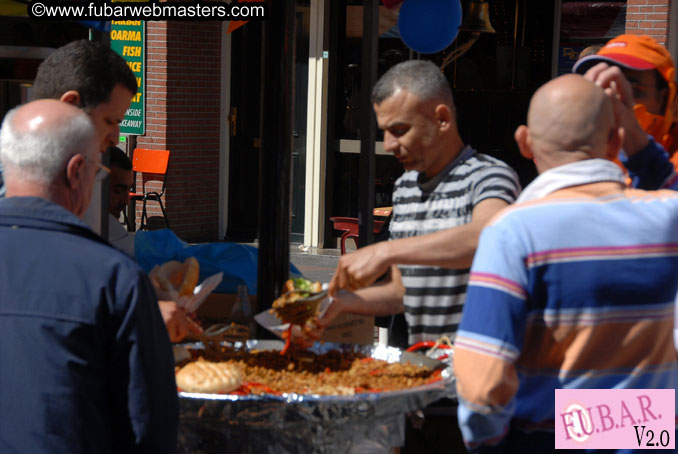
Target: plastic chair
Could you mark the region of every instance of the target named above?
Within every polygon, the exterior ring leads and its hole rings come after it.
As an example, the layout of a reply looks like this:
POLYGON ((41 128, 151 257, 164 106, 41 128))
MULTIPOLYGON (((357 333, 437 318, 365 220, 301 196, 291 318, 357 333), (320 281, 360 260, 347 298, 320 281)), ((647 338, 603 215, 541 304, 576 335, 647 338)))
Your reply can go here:
POLYGON ((169 158, 170 150, 155 150, 138 148, 134 150, 133 157, 134 186, 130 192, 130 200, 139 200, 143 201, 143 205, 140 230, 147 229, 148 225, 147 205, 147 201, 152 200, 158 202, 167 228, 169 228, 167 217, 162 201, 162 197, 165 193, 166 181, 166 176, 169 158), (147 190, 146 186, 149 181, 163 181, 160 192, 151 188, 147 190), (142 190, 138 193, 136 189, 137 173, 141 173, 142 185, 142 190))
MULTIPOLYGON (((359 236, 359 223, 358 218, 344 217, 330 217, 330 219, 333 223, 334 229, 345 232, 341 235, 340 246, 342 256, 346 253, 345 243, 348 238, 353 238, 357 244, 359 236)), ((385 222, 378 220, 373 220, 373 232, 376 234, 380 232, 385 222)))

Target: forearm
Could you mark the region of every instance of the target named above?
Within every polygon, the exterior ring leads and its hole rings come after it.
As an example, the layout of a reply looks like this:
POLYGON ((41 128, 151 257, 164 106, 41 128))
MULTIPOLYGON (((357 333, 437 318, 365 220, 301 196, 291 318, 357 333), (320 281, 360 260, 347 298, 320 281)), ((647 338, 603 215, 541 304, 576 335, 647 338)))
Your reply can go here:
POLYGON ((455 372, 457 379, 457 389, 459 405, 458 414, 459 425, 465 441, 469 447, 476 448, 478 452, 492 452, 491 448, 499 443, 505 435, 515 410, 515 402, 514 397, 517 390, 517 381, 512 378, 516 375, 513 365, 479 354, 463 349, 456 343, 454 362, 455 372), (481 449, 484 445, 487 449, 481 449))
POLYGON ((620 156, 620 159, 629 172, 632 179, 632 186, 640 189, 651 190, 662 188, 665 183, 674 172, 674 168, 663 148, 652 139, 650 139, 646 146, 637 153, 632 156, 620 156))
POLYGON ((472 263, 480 233, 489 220, 498 212, 507 206, 508 202, 500 198, 490 197, 478 202, 473 209, 471 222, 457 227, 445 228, 434 233, 372 244, 340 258, 337 270, 330 283, 329 290, 330 295, 334 296, 340 288, 353 291, 370 286, 391 267, 402 264, 411 264, 462 269, 469 268, 472 263))
POLYGON ((403 298, 405 289, 400 278, 400 273, 397 267, 393 266, 390 271, 388 277, 372 286, 358 290, 354 292, 340 291, 335 298, 341 308, 341 312, 346 312, 361 315, 382 316, 395 314, 404 311, 403 298))
POLYGON ((471 223, 461 226, 425 235, 395 240, 385 243, 387 261, 391 264, 412 264, 434 266, 449 268, 467 268, 471 266, 478 242, 478 238, 483 225, 471 223))
POLYGON ((334 301, 327 313, 322 319, 324 324, 328 324, 335 318, 342 313, 348 313, 360 315, 379 316, 391 315, 404 311, 403 298, 405 291, 398 268, 394 266, 392 266, 386 278, 369 287, 352 292, 341 290, 333 297, 334 301))
POLYGON ((473 209, 471 222, 460 226, 442 230, 426 235, 392 241, 388 246, 389 264, 414 264, 462 269, 471 267, 478 244, 480 233, 490 220, 500 211, 508 205, 508 201, 498 198, 490 197, 478 202, 473 209))

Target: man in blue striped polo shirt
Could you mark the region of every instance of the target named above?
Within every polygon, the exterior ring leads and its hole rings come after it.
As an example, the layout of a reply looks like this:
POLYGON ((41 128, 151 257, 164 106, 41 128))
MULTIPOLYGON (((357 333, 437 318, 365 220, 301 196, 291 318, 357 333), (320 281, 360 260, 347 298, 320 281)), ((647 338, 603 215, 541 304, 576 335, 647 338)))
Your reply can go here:
MULTIPOLYGON (((623 171, 611 161, 618 152, 624 136, 613 111, 612 103, 601 88, 579 75, 565 75, 546 84, 535 93, 530 104, 527 126, 520 126, 515 135, 522 155, 534 159, 540 175, 523 191, 516 204, 503 211, 483 231, 472 268, 466 304, 455 344, 454 364, 459 398, 459 422, 466 442, 473 452, 530 453, 554 452, 556 415, 554 389, 676 389, 678 385, 678 360, 673 340, 674 309, 678 285, 678 193, 674 191, 645 191, 626 188, 623 171)), ((618 434, 634 430, 619 420, 618 434)), ((603 452, 646 452, 629 445, 627 450, 603 452)), ((672 426, 675 415, 666 415, 672 426)))

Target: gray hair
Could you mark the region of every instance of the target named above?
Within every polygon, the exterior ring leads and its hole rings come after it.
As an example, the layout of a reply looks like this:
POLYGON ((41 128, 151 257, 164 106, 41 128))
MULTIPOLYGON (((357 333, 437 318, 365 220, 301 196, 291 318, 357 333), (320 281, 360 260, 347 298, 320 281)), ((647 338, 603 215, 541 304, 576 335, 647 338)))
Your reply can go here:
POLYGON ((97 139, 95 130, 91 121, 85 113, 80 111, 61 119, 58 123, 38 130, 26 131, 16 127, 13 120, 19 106, 7 112, 0 131, 0 160, 7 175, 15 175, 33 181, 45 184, 51 184, 63 170, 68 160, 77 153, 82 152, 88 158, 87 146, 97 139))
POLYGON ((416 96, 423 101, 435 100, 447 105, 452 109, 454 108, 452 93, 447 79, 438 67, 430 61, 422 60, 409 60, 398 64, 390 68, 377 82, 372 91, 371 102, 378 105, 395 94, 400 89, 406 90, 416 96))

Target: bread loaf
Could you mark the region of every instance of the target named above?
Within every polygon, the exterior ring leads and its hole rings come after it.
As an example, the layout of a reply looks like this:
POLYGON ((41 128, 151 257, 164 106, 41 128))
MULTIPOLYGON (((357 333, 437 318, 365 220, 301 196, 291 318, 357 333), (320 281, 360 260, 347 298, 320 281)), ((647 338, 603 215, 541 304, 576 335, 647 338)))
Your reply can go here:
POLYGON ((151 277, 159 288, 165 291, 176 290, 179 296, 193 295, 196 286, 199 278, 199 262, 193 257, 189 257, 183 263, 175 260, 169 261, 159 266, 151 272, 151 277))
POLYGON ((242 374, 238 367, 228 363, 220 362, 211 362, 199 360, 188 364, 181 369, 176 375, 176 382, 178 387, 182 390, 187 392, 206 393, 228 393, 234 391, 242 385, 242 374))

